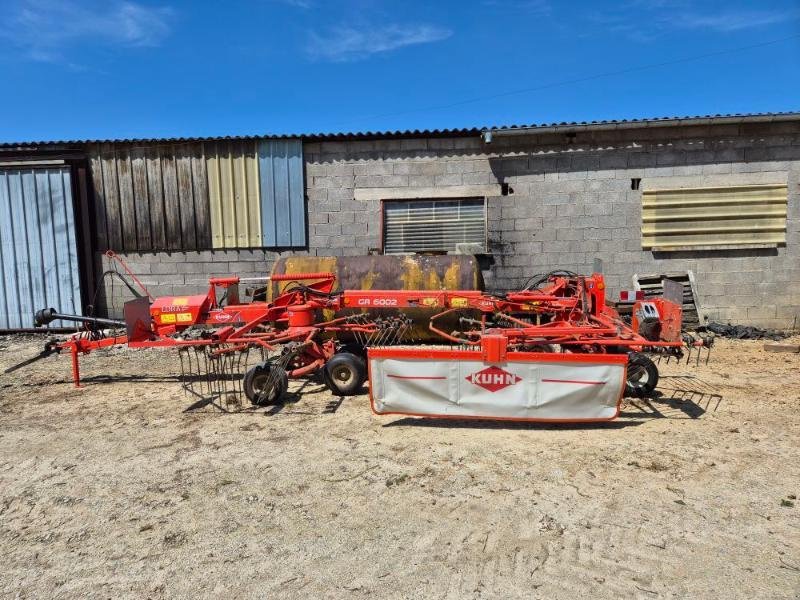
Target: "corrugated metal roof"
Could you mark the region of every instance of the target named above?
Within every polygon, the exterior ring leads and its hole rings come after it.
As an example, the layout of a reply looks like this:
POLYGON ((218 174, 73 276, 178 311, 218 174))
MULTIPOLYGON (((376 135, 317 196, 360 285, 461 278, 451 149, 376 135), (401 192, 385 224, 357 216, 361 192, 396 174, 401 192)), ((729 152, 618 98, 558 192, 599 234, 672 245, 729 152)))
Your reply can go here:
POLYGON ((740 123, 790 121, 800 120, 800 112, 796 111, 780 112, 746 113, 684 116, 675 116, 629 119, 562 122, 556 123, 521 124, 445 129, 438 129, 379 131, 278 134, 267 133, 260 135, 195 137, 95 139, 74 140, 5 142, 0 144, 0 149, 24 149, 59 146, 79 146, 95 143, 182 143, 212 141, 241 141, 267 139, 302 139, 306 141, 333 141, 431 137, 467 137, 476 136, 487 130, 495 132, 528 132, 559 130, 595 130, 625 128, 641 128, 657 126, 740 123))

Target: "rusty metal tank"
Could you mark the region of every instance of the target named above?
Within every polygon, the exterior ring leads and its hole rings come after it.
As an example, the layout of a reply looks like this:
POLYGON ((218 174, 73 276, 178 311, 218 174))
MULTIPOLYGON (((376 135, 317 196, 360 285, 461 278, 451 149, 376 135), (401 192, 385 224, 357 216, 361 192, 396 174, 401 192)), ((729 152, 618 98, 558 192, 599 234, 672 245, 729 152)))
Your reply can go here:
MULTIPOLYGON (((371 255, 348 257, 325 257, 289 256, 278 259, 273 266, 272 275, 316 272, 333 272, 336 276, 335 290, 349 289, 365 290, 484 290, 484 283, 478 260, 472 255, 423 255, 407 256, 385 255, 371 255)), ((412 333, 414 339, 421 341, 433 341, 434 337, 427 328, 431 314, 438 312, 425 309, 414 309, 402 311, 415 322, 412 333)), ((268 289, 266 297, 270 300, 281 292, 288 282, 273 282, 268 289)), ((395 309, 370 309, 370 313, 397 314, 395 309)), ((326 319, 359 311, 355 309, 325 315, 326 319)), ((438 324, 446 327, 444 320, 438 324)))

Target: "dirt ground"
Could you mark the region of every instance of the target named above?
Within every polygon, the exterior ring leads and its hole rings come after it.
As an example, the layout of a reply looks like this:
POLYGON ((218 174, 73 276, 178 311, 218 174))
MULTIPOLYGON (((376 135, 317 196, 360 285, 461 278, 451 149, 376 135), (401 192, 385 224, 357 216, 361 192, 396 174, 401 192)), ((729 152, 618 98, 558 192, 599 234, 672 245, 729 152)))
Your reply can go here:
MULTIPOLYGON (((107 351, 84 358, 85 388, 77 390, 70 385, 68 356, 54 357, 0 378, 0 596, 14 598, 226 597, 575 598, 589 593, 598 598, 800 598, 800 463, 797 444, 800 431, 800 354, 765 354, 762 342, 719 341, 708 366, 663 365, 658 399, 626 403, 620 420, 605 425, 575 426, 421 420, 371 415, 366 394, 341 401, 311 381, 297 401, 282 407, 226 414, 209 407, 186 411, 194 403, 177 384, 178 362, 171 351, 107 351)), ((39 338, 0 337, 0 370, 35 353, 43 343, 39 338)))

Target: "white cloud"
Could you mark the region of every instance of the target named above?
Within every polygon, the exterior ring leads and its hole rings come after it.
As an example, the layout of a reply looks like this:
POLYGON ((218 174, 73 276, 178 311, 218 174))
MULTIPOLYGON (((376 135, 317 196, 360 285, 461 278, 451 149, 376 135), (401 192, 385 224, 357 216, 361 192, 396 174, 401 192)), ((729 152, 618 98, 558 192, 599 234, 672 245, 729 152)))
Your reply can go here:
POLYGON ((685 28, 709 29, 725 33, 770 25, 790 20, 797 13, 776 11, 745 10, 741 11, 722 12, 711 14, 684 13, 673 21, 673 26, 685 28))
POLYGON ((147 47, 157 46, 170 32, 169 22, 173 12, 170 7, 148 7, 132 1, 116 0, 90 5, 77 3, 71 0, 19 0, 6 11, 6 17, 0 25, 0 38, 5 39, 31 59, 42 61, 63 61, 67 53, 76 46, 89 44, 110 46, 147 47))
POLYGON ((451 30, 427 24, 391 24, 378 27, 363 27, 341 26, 334 28, 323 34, 312 32, 307 52, 312 59, 337 62, 352 61, 366 58, 374 54, 387 52, 408 46, 431 43, 446 39, 454 34, 451 30))
POLYGON ((718 33, 730 33, 764 27, 790 21, 798 17, 798 11, 788 10, 772 10, 746 9, 731 7, 711 13, 697 10, 696 4, 682 0, 630 0, 623 10, 590 13, 590 19, 606 28, 611 32, 623 35, 634 41, 650 41, 678 30, 702 30, 718 33))

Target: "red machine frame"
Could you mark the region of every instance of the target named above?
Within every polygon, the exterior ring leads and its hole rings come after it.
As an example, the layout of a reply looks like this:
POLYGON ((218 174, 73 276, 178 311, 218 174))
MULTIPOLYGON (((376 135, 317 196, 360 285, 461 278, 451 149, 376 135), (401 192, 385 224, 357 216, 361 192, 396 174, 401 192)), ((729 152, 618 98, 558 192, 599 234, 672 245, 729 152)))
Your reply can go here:
MULTIPOLYGON (((638 332, 638 324, 630 328, 605 301, 605 283, 601 274, 586 276, 552 276, 540 288, 499 294, 471 290, 448 291, 347 290, 334 292, 335 279, 332 273, 319 272, 294 275, 278 275, 261 279, 289 283, 272 302, 261 301, 224 303, 217 298, 247 280, 235 276, 210 279, 207 294, 158 298, 149 305, 148 318, 127 319, 128 334, 104 337, 95 330, 79 332, 67 340, 53 345, 53 349, 71 352, 73 378, 76 386, 80 385, 79 356, 97 349, 126 344, 132 348, 177 348, 206 346, 218 355, 255 347, 273 350, 292 341, 303 346, 288 372, 289 377, 301 377, 320 369, 336 352, 339 338, 354 334, 373 335, 379 330, 374 321, 354 321, 347 316, 319 321, 321 310, 352 311, 426 309, 432 312, 428 327, 443 343, 472 347, 489 344, 500 335, 509 351, 540 350, 557 344, 563 351, 583 353, 625 353, 644 349, 679 352, 688 345, 680 336, 680 306, 658 298, 656 310, 665 316, 657 338, 649 339, 638 332), (471 320, 472 327, 463 331, 447 333, 438 323, 453 312, 476 312, 480 318, 471 320), (184 338, 181 333, 197 327, 206 329, 203 337, 184 338)), ((648 303, 639 301, 633 309, 638 315, 648 303)), ((694 341, 689 345, 701 346, 703 341, 694 341)))

